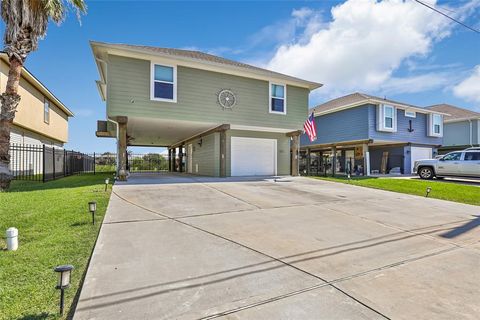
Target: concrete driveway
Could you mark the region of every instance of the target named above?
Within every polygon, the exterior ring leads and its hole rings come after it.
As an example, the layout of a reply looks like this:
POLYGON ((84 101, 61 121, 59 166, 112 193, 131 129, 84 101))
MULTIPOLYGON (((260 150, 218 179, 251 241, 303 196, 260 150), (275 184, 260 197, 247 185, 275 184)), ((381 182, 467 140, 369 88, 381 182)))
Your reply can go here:
POLYGON ((480 212, 479 207, 304 178, 260 179, 221 179, 168 175, 135 175, 126 183, 116 183, 77 307, 75 319, 379 319, 477 319, 480 312, 480 212))

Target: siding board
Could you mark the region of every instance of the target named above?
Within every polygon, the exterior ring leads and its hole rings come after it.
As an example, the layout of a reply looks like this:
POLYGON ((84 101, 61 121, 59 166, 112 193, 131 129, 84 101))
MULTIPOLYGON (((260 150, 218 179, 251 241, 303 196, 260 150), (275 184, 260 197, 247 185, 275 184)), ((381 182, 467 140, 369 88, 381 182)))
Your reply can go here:
POLYGON ((177 69, 177 103, 173 103, 150 100, 150 61, 110 55, 107 78, 107 108, 109 117, 120 116, 143 117, 215 123, 227 123, 241 125, 257 126, 297 130, 302 128, 308 109, 308 100, 309 90, 304 88, 287 86, 287 115, 269 114, 269 82, 180 66, 177 69), (236 94, 238 101, 233 110, 223 110, 217 103, 217 92, 225 88, 231 89, 236 94))

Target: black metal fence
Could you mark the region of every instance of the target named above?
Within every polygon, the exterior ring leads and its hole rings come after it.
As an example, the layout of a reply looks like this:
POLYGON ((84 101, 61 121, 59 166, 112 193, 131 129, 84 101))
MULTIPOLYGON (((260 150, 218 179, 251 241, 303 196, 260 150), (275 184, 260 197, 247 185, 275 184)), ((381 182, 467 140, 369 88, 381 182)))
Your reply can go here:
POLYGON ((138 154, 128 153, 127 160, 127 169, 131 172, 153 172, 168 171, 168 160, 163 155, 156 153, 138 154))
POLYGON ((95 173, 95 155, 90 155, 75 151, 71 151, 44 145, 36 145, 10 144, 10 169, 15 179, 20 180, 42 181, 44 182, 75 174, 91 172, 95 173))

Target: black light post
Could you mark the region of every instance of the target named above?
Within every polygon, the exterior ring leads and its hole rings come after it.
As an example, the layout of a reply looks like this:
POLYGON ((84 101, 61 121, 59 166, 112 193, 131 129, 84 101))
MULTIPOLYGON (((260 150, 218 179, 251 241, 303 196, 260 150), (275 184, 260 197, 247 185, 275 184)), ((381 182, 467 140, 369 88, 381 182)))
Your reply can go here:
POLYGON ((430 192, 431 192, 431 187, 427 187, 426 189, 426 193, 425 197, 428 197, 430 192))
POLYGON ((58 280, 57 284, 56 289, 60 289, 61 294, 60 295, 60 315, 63 315, 64 311, 64 290, 70 286, 71 275, 71 271, 75 268, 71 265, 60 265, 62 266, 58 266, 53 270, 59 274, 58 280))
POLYGON ((94 226, 95 222, 95 218, 96 206, 97 204, 94 200, 93 202, 89 202, 88 204, 89 206, 89 210, 92 214, 92 223, 94 226))

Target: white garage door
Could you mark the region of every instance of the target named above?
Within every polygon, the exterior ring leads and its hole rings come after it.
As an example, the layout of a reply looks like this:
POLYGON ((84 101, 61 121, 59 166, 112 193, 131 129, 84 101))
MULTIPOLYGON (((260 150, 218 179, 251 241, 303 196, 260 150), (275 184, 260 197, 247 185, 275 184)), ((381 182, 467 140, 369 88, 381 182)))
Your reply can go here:
POLYGON ((277 143, 276 139, 247 138, 241 137, 231 137, 231 176, 238 176, 261 175, 276 175, 277 159, 277 143))
POLYGON ((432 159, 432 148, 418 147, 411 147, 411 172, 413 173, 414 162, 418 160, 427 159, 432 159))

